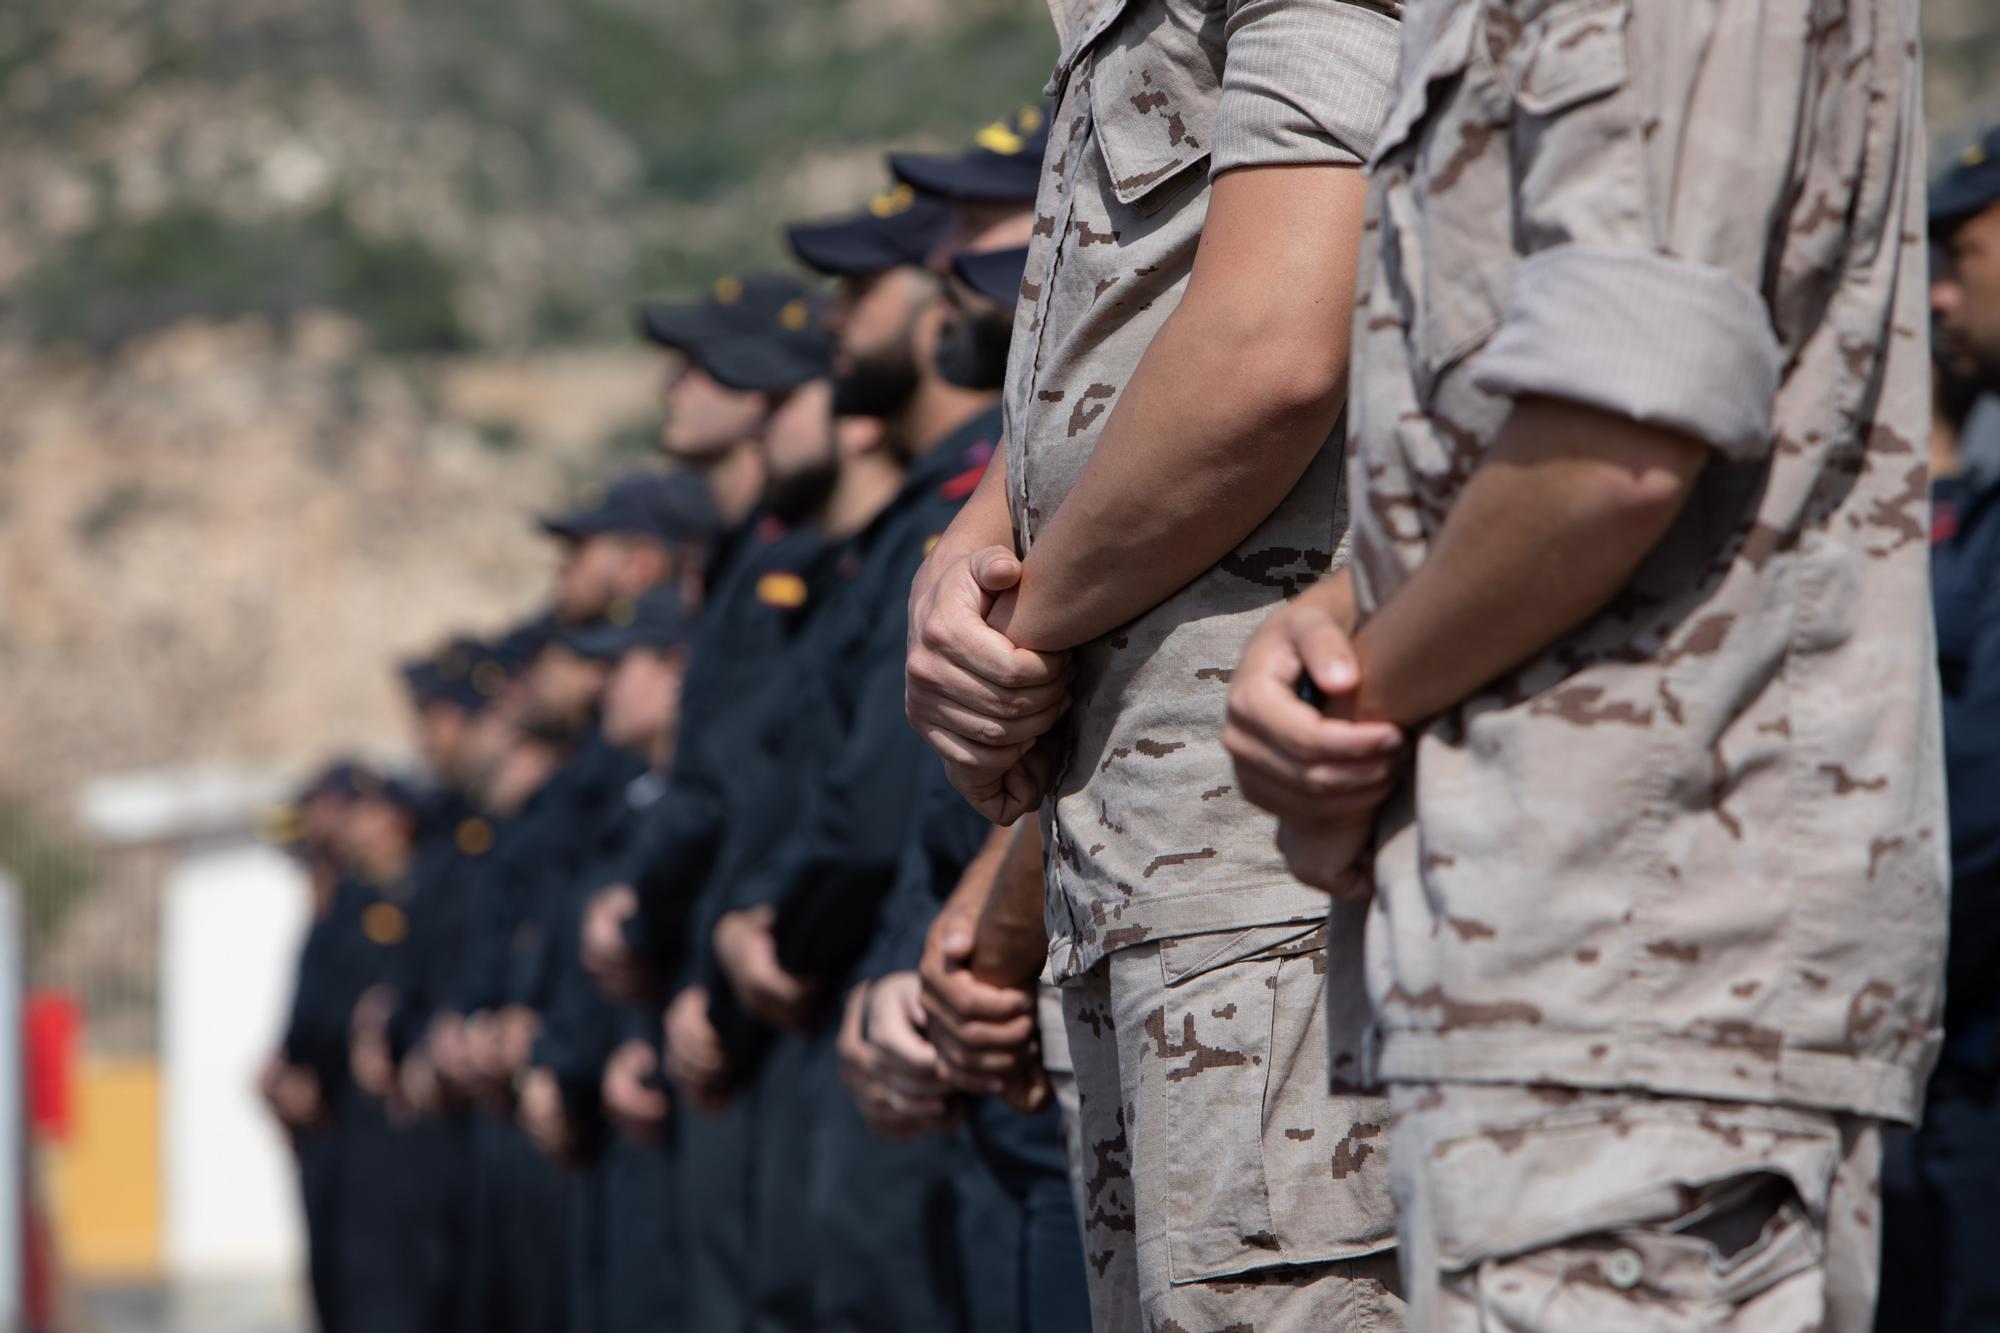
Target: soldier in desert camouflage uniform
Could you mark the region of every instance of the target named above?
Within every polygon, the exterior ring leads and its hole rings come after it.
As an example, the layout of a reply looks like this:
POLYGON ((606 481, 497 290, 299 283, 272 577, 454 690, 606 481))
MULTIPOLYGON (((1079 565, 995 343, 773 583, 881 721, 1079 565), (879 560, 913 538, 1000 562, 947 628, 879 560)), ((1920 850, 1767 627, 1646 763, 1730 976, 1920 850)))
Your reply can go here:
POLYGON ((1230 743, 1251 798, 1282 815, 1283 844, 1300 875, 1351 898, 1370 890, 1361 848, 1385 775, 1346 757, 1385 723, 1407 728, 1415 765, 1376 824, 1368 950, 1378 1072, 1395 1086, 1394 1182, 1413 1326, 1431 1330, 1866 1329, 1878 1255, 1880 1125, 1914 1120, 1939 1037, 1945 850, 1936 681, 1926 587, 1927 346, 1916 4, 1910 0, 1425 0, 1409 7, 1397 101, 1376 150, 1368 269, 1356 321, 1353 584, 1330 579, 1260 631, 1232 686, 1230 743), (1347 722, 1321 717, 1291 694, 1303 665, 1347 722))
POLYGON ((1328 1074, 1351 1081, 1364 1019, 1358 912, 1326 934, 1323 900, 1290 877, 1271 845, 1272 826, 1235 793, 1219 737, 1230 669, 1266 611, 1334 566, 1343 553, 1341 411, 1366 159, 1386 105, 1399 7, 1321 0, 1124 0, 1058 18, 1064 50, 1049 91, 1057 100, 1005 389, 1007 468, 992 469, 915 584, 909 710, 973 802, 1001 823, 1041 804, 1047 848, 1046 919, 1080 1094, 1085 1245, 1099 1330, 1399 1328, 1384 1150, 1386 1104, 1351 1088, 1327 1097, 1328 1074), (1052 733, 1066 692, 1075 704, 1052 733))

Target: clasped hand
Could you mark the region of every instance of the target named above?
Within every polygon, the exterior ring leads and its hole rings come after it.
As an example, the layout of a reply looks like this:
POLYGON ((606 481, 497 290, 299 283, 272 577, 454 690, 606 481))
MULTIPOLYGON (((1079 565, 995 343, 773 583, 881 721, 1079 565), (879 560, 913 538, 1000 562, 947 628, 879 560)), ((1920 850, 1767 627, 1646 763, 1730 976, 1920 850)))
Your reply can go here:
POLYGON ((1008 548, 995 546, 942 560, 921 570, 912 591, 907 660, 906 709, 911 724, 941 756, 954 787, 989 820, 1004 827, 1038 807, 1053 776, 1056 757, 1043 741, 1068 708, 1071 671, 1068 653, 1043 653, 1018 647, 1006 634, 1023 566, 1008 548))
POLYGON ((1278 847, 1294 877, 1344 900, 1364 900, 1372 895, 1372 880, 1360 863, 1372 837, 1375 812, 1399 779, 1405 745, 1401 729, 1388 722, 1352 720, 1362 677, 1353 643, 1330 605, 1333 598, 1315 588, 1279 609, 1254 635, 1232 680, 1224 738, 1245 799, 1279 817, 1278 847), (1299 682, 1307 673, 1330 702, 1325 713, 1299 696, 1299 682))

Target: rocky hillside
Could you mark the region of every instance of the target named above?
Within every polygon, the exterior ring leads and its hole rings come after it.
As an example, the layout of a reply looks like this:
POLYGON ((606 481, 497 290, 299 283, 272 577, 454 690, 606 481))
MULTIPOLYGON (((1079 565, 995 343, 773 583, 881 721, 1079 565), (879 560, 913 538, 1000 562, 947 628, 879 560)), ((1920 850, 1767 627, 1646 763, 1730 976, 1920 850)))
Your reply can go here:
POLYGON ((1031 0, 339 0, 15 0, 0 9, 0 283, 15 335, 103 346, 181 315, 338 306, 367 321, 379 345, 393 350, 535 345, 615 332, 634 290, 680 287, 725 263, 774 254, 773 222, 793 208, 843 206, 873 176, 875 149, 888 138, 953 138, 1037 90, 1052 54, 1045 13, 1031 0))

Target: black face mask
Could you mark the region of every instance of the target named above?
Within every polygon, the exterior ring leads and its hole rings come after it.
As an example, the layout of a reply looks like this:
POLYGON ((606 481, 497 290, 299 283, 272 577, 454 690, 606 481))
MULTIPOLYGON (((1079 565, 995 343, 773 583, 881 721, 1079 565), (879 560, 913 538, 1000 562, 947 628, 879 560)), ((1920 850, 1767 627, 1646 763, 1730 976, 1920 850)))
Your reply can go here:
POLYGON ((834 416, 860 416, 884 419, 896 416, 906 408, 915 392, 918 381, 917 367, 905 348, 892 358, 885 357, 858 364, 834 379, 833 410, 834 416))
POLYGON ((1012 315, 960 315, 939 331, 934 361, 938 375, 956 387, 977 391, 997 390, 1004 385, 1007 357, 1012 334, 1012 315))
POLYGON ((763 497, 764 508, 789 527, 808 521, 822 509, 832 492, 838 477, 838 462, 832 458, 801 471, 781 476, 772 474, 767 480, 763 497))

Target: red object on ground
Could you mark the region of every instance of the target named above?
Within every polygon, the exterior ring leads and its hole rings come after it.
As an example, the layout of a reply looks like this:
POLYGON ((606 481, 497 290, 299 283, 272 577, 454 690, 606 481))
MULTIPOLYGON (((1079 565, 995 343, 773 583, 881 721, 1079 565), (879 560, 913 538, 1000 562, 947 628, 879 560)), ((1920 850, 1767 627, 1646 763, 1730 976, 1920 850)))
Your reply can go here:
POLYGON ((29 1125, 32 1135, 56 1142, 68 1138, 74 1127, 75 1109, 76 1055, 82 1020, 81 1006, 73 995, 59 991, 35 991, 27 995, 24 1014, 29 1125))

